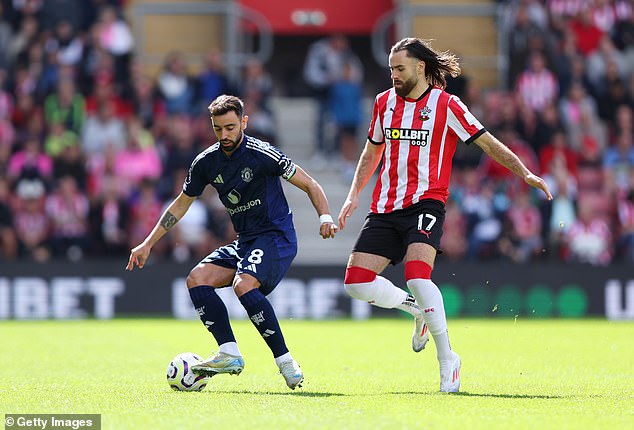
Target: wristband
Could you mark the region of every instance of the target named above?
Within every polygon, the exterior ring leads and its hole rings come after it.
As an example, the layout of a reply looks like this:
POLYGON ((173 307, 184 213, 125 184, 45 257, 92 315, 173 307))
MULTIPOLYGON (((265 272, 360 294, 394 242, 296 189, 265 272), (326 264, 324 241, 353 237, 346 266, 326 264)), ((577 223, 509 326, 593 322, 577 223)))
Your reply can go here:
POLYGON ((319 216, 320 225, 321 224, 326 223, 330 223, 334 224, 334 221, 331 215, 329 214, 323 214, 319 216))

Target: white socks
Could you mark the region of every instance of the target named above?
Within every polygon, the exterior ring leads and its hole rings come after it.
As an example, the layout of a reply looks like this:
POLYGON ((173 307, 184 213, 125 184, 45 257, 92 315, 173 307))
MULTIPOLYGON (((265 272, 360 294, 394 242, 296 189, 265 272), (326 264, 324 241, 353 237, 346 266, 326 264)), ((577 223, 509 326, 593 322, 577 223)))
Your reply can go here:
POLYGON ((451 349, 448 338, 446 316, 441 292, 435 284, 429 279, 410 279, 407 283, 408 287, 415 297, 418 303, 424 312, 424 319, 433 338, 437 349, 437 356, 439 360, 451 359, 451 349))
POLYGON ((419 307, 411 301, 408 301, 409 294, 405 291, 397 287, 389 280, 381 276, 377 276, 374 281, 365 283, 358 283, 344 284, 345 290, 351 297, 368 302, 379 307, 391 309, 396 308, 409 313, 414 316, 419 316, 421 312, 419 307))
POLYGON ((241 357, 242 355, 240 351, 236 342, 227 342, 219 346, 219 350, 220 352, 234 356, 238 356, 241 357))
POLYGON ((284 362, 290 360, 292 360, 292 356, 291 356, 290 352, 288 352, 278 357, 275 357, 275 362, 278 367, 284 362))

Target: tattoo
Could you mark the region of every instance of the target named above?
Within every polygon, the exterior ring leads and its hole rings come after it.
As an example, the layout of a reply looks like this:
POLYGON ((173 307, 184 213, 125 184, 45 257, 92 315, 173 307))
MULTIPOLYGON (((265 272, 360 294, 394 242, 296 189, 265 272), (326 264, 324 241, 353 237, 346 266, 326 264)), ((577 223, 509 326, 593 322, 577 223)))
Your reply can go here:
POLYGON ((178 221, 176 217, 168 211, 167 211, 160 221, 160 225, 167 230, 171 229, 177 222, 178 221))

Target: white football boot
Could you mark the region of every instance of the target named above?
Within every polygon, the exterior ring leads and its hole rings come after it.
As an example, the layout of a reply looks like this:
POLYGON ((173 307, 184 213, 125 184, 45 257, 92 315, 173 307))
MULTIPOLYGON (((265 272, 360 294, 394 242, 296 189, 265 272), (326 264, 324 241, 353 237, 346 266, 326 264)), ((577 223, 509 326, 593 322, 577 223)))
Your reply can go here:
POLYGON ((429 340, 429 332, 428 328, 425 323, 422 315, 415 318, 415 327, 412 338, 412 348, 415 352, 419 352, 423 350, 429 340))
POLYGON ((219 352, 215 355, 213 355, 207 359, 192 366, 192 371, 197 374, 212 376, 224 373, 239 375, 244 368, 244 359, 240 356, 235 356, 221 352, 219 352))
POLYGON ((288 387, 293 390, 297 387, 301 388, 304 377, 303 373, 297 363, 294 359, 290 359, 283 362, 279 365, 280 372, 284 378, 288 387))
POLYGON ((439 362, 440 366, 440 392, 447 392, 449 393, 458 392, 460 387, 460 377, 461 361, 459 355, 452 351, 452 357, 447 360, 442 360, 439 362))

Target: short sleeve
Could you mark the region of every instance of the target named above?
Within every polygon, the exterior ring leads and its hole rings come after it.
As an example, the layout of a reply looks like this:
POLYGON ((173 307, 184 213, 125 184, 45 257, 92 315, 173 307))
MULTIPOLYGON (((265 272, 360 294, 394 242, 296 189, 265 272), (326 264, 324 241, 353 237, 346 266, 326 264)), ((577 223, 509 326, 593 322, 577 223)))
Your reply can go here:
POLYGON ((278 149, 270 144, 262 143, 254 148, 261 156, 264 161, 264 164, 268 173, 275 176, 280 176, 288 181, 292 178, 296 171, 296 165, 288 156, 278 149))
POLYGON ((199 156, 193 161, 183 184, 183 192, 190 197, 197 197, 201 195, 208 182, 203 170, 202 157, 199 156))
POLYGON ((451 96, 448 107, 447 123, 450 129, 454 131, 459 138, 461 140, 468 144, 487 131, 457 96, 451 96))
POLYGON ((385 143, 385 138, 382 126, 379 103, 379 99, 377 95, 374 101, 372 117, 369 128, 368 133, 368 140, 372 143, 378 145, 385 143))

